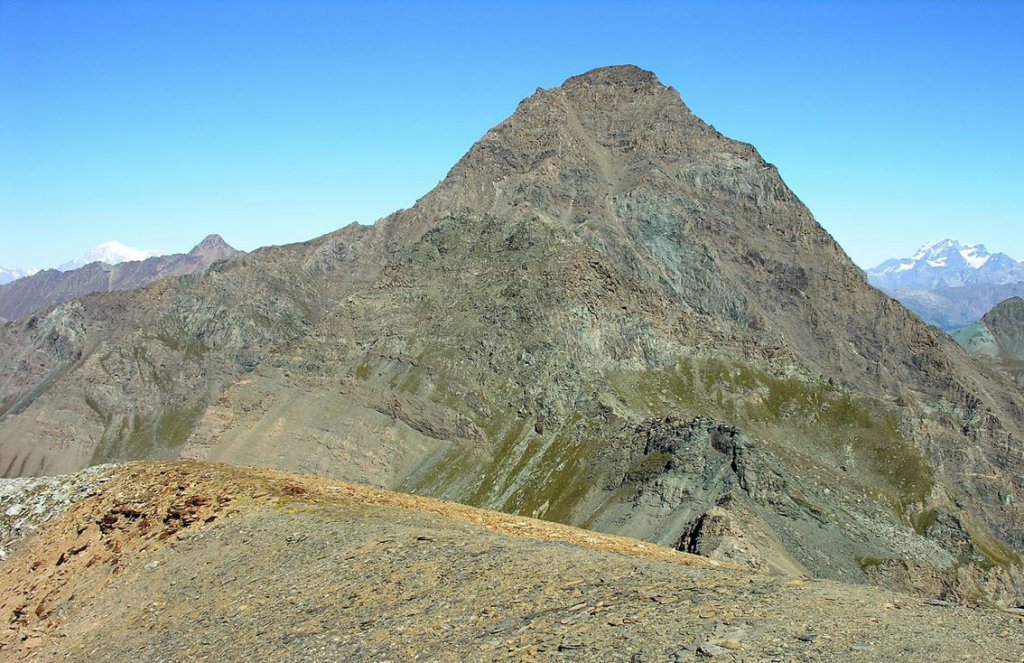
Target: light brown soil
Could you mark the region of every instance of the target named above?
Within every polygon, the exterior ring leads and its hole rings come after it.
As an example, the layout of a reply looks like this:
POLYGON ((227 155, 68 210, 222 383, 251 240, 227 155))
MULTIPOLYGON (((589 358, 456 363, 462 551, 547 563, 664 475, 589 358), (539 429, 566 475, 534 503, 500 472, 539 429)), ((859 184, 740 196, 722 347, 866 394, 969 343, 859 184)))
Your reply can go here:
POLYGON ((98 494, 83 500, 29 541, 0 570, 0 610, 8 624, 0 639, 0 659, 24 661, 291 661, 519 660, 672 661, 713 657, 725 660, 1024 660, 1024 624, 1018 614, 923 604, 920 599, 868 587, 755 575, 654 545, 429 499, 286 473, 189 463, 123 465, 98 494))

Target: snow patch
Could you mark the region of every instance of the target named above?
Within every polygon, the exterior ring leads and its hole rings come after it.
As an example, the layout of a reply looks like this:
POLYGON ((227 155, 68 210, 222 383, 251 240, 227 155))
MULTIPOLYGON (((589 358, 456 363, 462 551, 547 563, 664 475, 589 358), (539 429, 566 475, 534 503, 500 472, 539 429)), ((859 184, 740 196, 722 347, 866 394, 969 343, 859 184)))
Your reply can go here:
POLYGON ((915 262, 925 259, 934 259, 940 255, 947 249, 960 249, 960 244, 955 240, 947 238, 941 240, 925 243, 910 259, 915 262))
POLYGON ((110 265, 118 264, 122 262, 146 260, 146 258, 166 255, 166 251, 155 249, 140 249, 128 246, 118 241, 108 241, 100 244, 90 250, 82 257, 69 261, 57 268, 61 271, 69 271, 97 261, 110 265))
POLYGON ((964 244, 948 238, 924 244, 910 259, 914 263, 924 262, 933 267, 947 267, 949 258, 955 253, 959 253, 970 269, 980 269, 988 260, 990 255, 982 244, 964 244))
POLYGON ((959 252, 971 268, 978 269, 982 267, 988 260, 991 256, 982 245, 965 245, 959 252))
POLYGON ((0 267, 0 285, 6 284, 27 276, 31 276, 39 271, 38 269, 6 268, 0 267))

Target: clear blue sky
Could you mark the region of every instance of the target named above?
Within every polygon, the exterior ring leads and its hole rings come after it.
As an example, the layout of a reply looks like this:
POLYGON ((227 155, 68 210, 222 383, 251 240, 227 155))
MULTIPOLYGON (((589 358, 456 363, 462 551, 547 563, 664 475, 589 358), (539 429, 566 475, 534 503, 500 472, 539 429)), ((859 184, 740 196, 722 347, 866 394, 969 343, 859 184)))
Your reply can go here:
POLYGON ((596 66, 631 62, 656 72, 663 82, 677 88, 691 108, 725 134, 754 144, 857 262, 866 267, 945 235, 982 243, 1024 260, 1024 2, 748 2, 506 2, 193 2, 0 0, 0 266, 51 267, 113 238, 136 247, 183 251, 212 231, 242 249, 311 238, 356 220, 367 223, 411 203, 434 186, 477 138, 513 111, 521 98, 596 66))

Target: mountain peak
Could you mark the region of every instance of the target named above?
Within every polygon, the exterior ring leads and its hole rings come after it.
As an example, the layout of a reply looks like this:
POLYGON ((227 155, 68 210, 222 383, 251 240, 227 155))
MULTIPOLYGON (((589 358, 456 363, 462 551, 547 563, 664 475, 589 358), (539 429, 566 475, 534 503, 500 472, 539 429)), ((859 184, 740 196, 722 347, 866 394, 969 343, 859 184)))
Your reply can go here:
POLYGON ((916 261, 926 260, 931 267, 940 267, 945 266, 948 259, 958 252, 970 268, 975 269, 981 268, 990 256, 985 247, 980 244, 966 244, 950 238, 924 244, 909 260, 916 261))
MULTIPOLYGON (((984 245, 964 243, 948 238, 926 243, 910 258, 892 258, 867 271, 873 283, 880 287, 908 287, 908 278, 912 277, 917 281, 922 276, 929 280, 939 276, 947 286, 962 285, 964 280, 982 278, 976 275, 984 271, 996 274, 1007 269, 1016 271, 1017 262, 1002 253, 991 254, 984 245)), ((1012 280, 1017 274, 1004 275, 1000 274, 996 280, 985 278, 986 282, 1006 282, 997 279, 1005 277, 1012 280)))
POLYGON ((892 258, 867 271, 869 282, 897 299, 928 322, 947 329, 958 327, 977 320, 988 307, 1009 295, 1019 292, 1020 284, 1024 279, 1024 262, 1018 262, 1004 253, 990 253, 984 245, 979 243, 965 243, 949 238, 926 243, 914 254, 906 258, 892 258))
POLYGON ((207 236, 196 245, 190 252, 190 254, 194 254, 200 251, 217 248, 217 249, 226 247, 230 249, 231 248, 220 235, 215 233, 207 236))
POLYGON ((519 103, 514 113, 485 134, 452 169, 440 185, 421 200, 408 226, 399 222, 391 226, 402 241, 414 240, 431 225, 430 218, 442 218, 449 209, 473 208, 500 216, 513 209, 562 224, 615 222, 617 199, 622 193, 638 188, 659 190, 667 185, 658 173, 681 170, 703 182, 708 173, 745 171, 741 178, 758 180, 757 186, 787 195, 776 172, 762 172, 766 165, 751 145, 727 139, 691 112, 675 89, 662 84, 654 73, 633 65, 605 66, 568 78, 561 86, 540 89, 519 103))
POLYGON ((999 321, 1004 321, 1008 319, 1013 321, 1012 326, 1019 330, 1024 326, 1024 298, 1013 296, 1001 302, 991 309, 982 319, 985 323, 993 323, 999 321))
MULTIPOLYGON (((159 277, 170 275, 180 276, 204 270, 214 263, 242 253, 229 246, 219 235, 213 234, 206 237, 187 254, 151 255, 115 241, 100 244, 82 259, 63 265, 60 271, 48 270, 36 276, 30 276, 0 287, 0 316, 9 319, 18 319, 51 304, 64 302, 90 293, 142 287, 159 277)), ((5 271, 0 269, 0 284, 4 284, 5 271)))
POLYGON ((30 276, 38 272, 38 269, 8 268, 0 267, 0 285, 6 284, 26 276, 30 276))
POLYGON ((656 86, 664 87, 654 73, 631 64, 625 64, 600 67, 569 78, 563 83, 562 87, 567 88, 582 85, 608 85, 625 87, 656 86))
POLYGON ((945 238, 935 241, 927 242, 921 246, 911 259, 915 260, 919 260, 927 256, 935 255, 949 249, 954 249, 958 250, 961 246, 960 242, 951 238, 945 238))
POLYGON ((232 247, 218 234, 210 234, 194 247, 189 253, 190 256, 201 258, 208 263, 210 263, 237 255, 241 252, 232 247))
POLYGON ((159 283, 144 291, 91 298, 50 318, 4 327, 0 340, 1 405, 11 410, 0 422, 1 459, 17 471, 49 471, 78 463, 174 454, 332 473, 639 536, 708 554, 734 554, 718 531, 762 542, 740 556, 750 564, 837 577, 863 577, 862 554, 905 555, 922 569, 976 553, 963 523, 974 522, 1017 547, 1024 537, 1024 480, 1017 471, 993 472, 1006 458, 1007 432, 1024 439, 1024 401, 994 395, 999 384, 974 368, 947 340, 864 283, 864 276, 752 146, 724 137, 687 110, 678 93, 637 67, 598 69, 533 95, 477 142, 436 189, 372 227, 353 227, 311 241, 263 251, 207 277, 159 283), (904 524, 921 513, 917 508, 948 508, 928 543, 904 524), (986 412, 968 428, 946 412, 986 412), (136 370, 143 352, 167 370, 136 370), (826 526, 793 529, 773 525, 794 519, 826 526), (943 471, 950 458, 963 459, 954 472, 943 471), (37 426, 44 416, 70 425, 37 426))

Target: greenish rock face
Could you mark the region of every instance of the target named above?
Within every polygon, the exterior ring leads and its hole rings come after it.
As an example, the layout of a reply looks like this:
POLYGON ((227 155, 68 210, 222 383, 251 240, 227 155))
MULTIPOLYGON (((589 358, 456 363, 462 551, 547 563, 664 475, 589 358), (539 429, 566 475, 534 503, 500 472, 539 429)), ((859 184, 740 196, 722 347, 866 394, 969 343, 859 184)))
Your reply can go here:
POLYGON ((981 320, 965 327, 949 332, 958 344, 975 357, 984 365, 1005 376, 1020 389, 1024 390, 1024 300, 1019 297, 1012 297, 1005 300, 987 312, 981 320))
POLYGON ((950 335, 966 350, 971 353, 986 356, 994 359, 999 355, 1000 349, 995 337, 983 322, 979 321, 970 325, 951 331, 950 335))
POLYGON ((159 281, 142 290, 93 296, 0 327, 0 463, 12 473, 53 473, 107 460, 176 456, 314 472, 647 539, 760 568, 854 580, 891 567, 857 560, 911 560, 901 584, 994 560, 1003 576, 984 581, 1012 591, 1019 566, 1010 552, 1024 545, 1024 474, 1019 472, 1024 406, 1018 389, 1001 374, 982 370, 951 341, 874 289, 753 147, 727 139, 691 113, 675 91, 635 67, 600 69, 534 95, 472 147, 440 184, 411 207, 368 226, 354 225, 302 244, 266 248, 214 266, 201 275, 159 281), (947 513, 936 526, 927 514, 947 513))
MULTIPOLYGON (((904 514, 924 503, 934 487, 934 473, 923 456, 897 429, 895 408, 797 377, 773 377, 763 369, 719 358, 691 356, 685 363, 655 371, 616 371, 575 381, 570 392, 564 382, 547 384, 548 412, 477 422, 498 445, 488 454, 458 446, 406 480, 403 490, 463 501, 470 504, 636 536, 682 548, 682 538, 698 518, 723 501, 733 500, 758 516, 758 526, 774 532, 768 522, 777 519, 786 549, 807 553, 796 557, 814 572, 827 577, 862 579, 856 558, 868 555, 899 556, 898 542, 861 525, 860 521, 885 522, 900 534, 899 543, 918 537, 904 522, 904 514), (830 550, 828 563, 813 560, 811 550, 830 550), (800 471, 793 471, 793 457, 798 455, 800 471)), ((938 565, 953 563, 937 546, 921 542, 922 554, 938 565)), ((767 553, 765 561, 782 562, 767 553)))
POLYGON ((1002 302, 991 310, 983 317, 982 321, 995 339, 1002 354, 1008 359, 1018 361, 1024 361, 1024 299, 1017 297, 1012 297, 1002 302))

